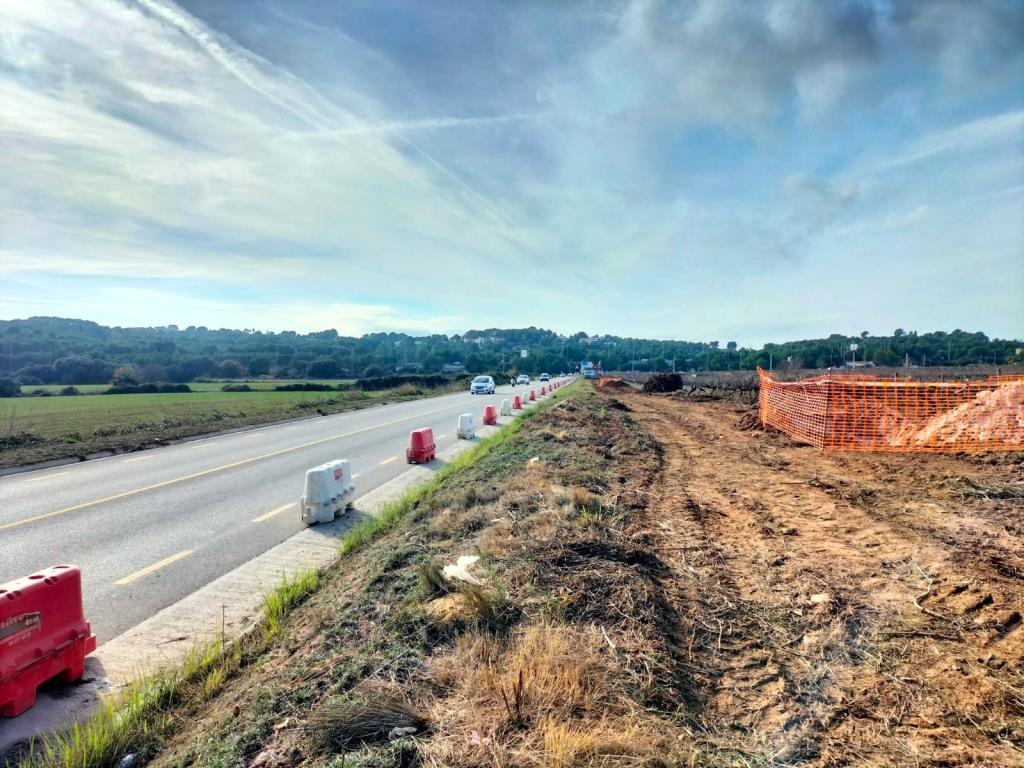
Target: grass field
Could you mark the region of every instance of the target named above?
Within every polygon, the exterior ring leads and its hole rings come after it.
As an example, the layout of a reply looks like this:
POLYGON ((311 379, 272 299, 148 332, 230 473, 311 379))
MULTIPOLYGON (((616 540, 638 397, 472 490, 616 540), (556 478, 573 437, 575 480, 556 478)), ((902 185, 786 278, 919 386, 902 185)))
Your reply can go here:
POLYGON ((34 397, 12 398, 1 402, 3 432, 30 431, 45 437, 58 437, 73 433, 86 434, 99 429, 137 422, 155 422, 209 417, 216 414, 237 415, 256 415, 287 410, 300 403, 313 403, 325 400, 360 402, 372 398, 372 394, 360 392, 277 392, 269 391, 247 392, 197 391, 191 393, 137 394, 67 397, 34 397))
MULTIPOLYGON (((301 383, 327 384, 333 386, 344 383, 352 383, 354 379, 320 380, 286 380, 282 379, 270 380, 244 380, 188 383, 188 386, 195 392, 221 391, 225 384, 246 384, 254 390, 267 391, 273 391, 275 387, 288 384, 301 383)), ((23 385, 20 390, 25 396, 41 390, 57 395, 66 385, 61 384, 23 385)), ((74 386, 83 394, 94 394, 102 392, 109 388, 110 384, 78 384, 74 386)))
POLYGON ((233 428, 322 414, 335 413, 364 407, 378 403, 413 399, 456 390, 451 388, 420 389, 408 384, 393 389, 371 392, 359 390, 315 392, 282 392, 262 390, 249 392, 222 392, 219 384, 195 385, 196 391, 184 393, 97 395, 10 398, 0 400, 0 468, 69 457, 83 457, 106 451, 130 451, 182 438, 233 428), (198 387, 216 387, 202 391, 198 387))

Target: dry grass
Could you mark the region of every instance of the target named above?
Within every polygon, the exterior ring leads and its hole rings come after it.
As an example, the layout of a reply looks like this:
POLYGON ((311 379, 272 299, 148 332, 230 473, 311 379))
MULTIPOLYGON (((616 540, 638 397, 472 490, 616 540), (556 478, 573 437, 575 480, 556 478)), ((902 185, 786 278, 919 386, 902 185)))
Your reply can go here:
POLYGON ((666 722, 638 707, 630 695, 631 678, 598 628, 539 622, 520 628, 505 640, 476 632, 460 637, 451 653, 434 658, 433 673, 437 683, 451 693, 435 703, 431 718, 437 721, 436 737, 424 745, 423 758, 427 766, 583 766, 652 764, 657 758, 681 757, 678 746, 666 738, 666 722))
POLYGON ((421 734, 427 727, 428 723, 415 708, 393 691, 371 689, 358 694, 354 698, 338 697, 319 704, 312 709, 304 728, 318 748, 324 751, 333 750, 344 750, 360 745, 385 742, 408 735, 421 734))

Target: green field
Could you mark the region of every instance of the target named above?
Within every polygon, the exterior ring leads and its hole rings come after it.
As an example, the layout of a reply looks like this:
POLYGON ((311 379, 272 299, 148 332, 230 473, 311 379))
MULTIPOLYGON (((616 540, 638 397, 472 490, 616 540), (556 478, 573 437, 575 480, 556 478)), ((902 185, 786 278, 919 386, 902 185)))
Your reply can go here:
POLYGON ((85 435, 100 429, 129 426, 141 422, 190 421, 210 417, 213 429, 218 421, 228 417, 265 415, 286 412, 301 404, 313 404, 323 401, 353 405, 374 399, 373 395, 387 396, 395 393, 331 392, 276 392, 268 391, 246 392, 198 391, 189 393, 103 395, 67 397, 21 397, 0 401, 0 418, 4 432, 33 432, 49 439, 75 433, 85 435))
POLYGON ((372 392, 359 390, 312 392, 279 392, 266 390, 247 392, 222 392, 219 384, 208 384, 209 390, 178 393, 21 397, 0 400, 0 468, 69 457, 84 457, 98 453, 136 450, 178 439, 232 428, 345 411, 380 403, 414 399, 459 389, 462 385, 445 388, 421 390, 409 384, 394 389, 372 392))
MULTIPOLYGON (((273 391, 277 386, 295 383, 306 383, 327 384, 333 386, 344 383, 352 383, 354 379, 322 380, 287 380, 283 379, 271 380, 263 379, 259 380, 241 380, 209 382, 192 382, 187 385, 195 392, 221 391, 225 384, 246 384, 254 390, 267 391, 273 391)), ((67 385, 62 384, 22 385, 21 392, 25 395, 30 395, 40 390, 56 395, 67 385)), ((78 384, 74 386, 83 394, 94 394, 102 392, 109 388, 110 384, 78 384)))

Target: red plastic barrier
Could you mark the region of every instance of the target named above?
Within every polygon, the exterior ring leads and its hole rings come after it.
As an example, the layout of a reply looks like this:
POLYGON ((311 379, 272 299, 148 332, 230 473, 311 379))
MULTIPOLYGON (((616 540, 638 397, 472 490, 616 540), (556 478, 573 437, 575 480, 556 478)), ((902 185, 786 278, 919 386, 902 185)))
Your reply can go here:
POLYGON ((512 405, 513 409, 522 409, 523 405, 521 396, 515 394, 512 405))
POLYGON ((483 421, 484 425, 497 425, 497 412, 495 406, 491 405, 487 405, 484 409, 483 414, 483 421))
POLYGON ((37 686, 58 675, 63 682, 72 682, 83 676, 85 656, 96 649, 96 639, 83 615, 80 570, 75 566, 59 565, 21 579, 0 585, 0 717, 15 717, 35 705, 37 686))
POLYGON ((436 455, 436 447, 431 428, 421 428, 412 431, 410 434, 409 445, 406 451, 407 463, 423 463, 428 462, 434 459, 436 455))
POLYGON ((546 388, 542 386, 540 390, 540 395, 543 396, 546 394, 546 388))
POLYGON ((529 400, 531 401, 535 401, 536 399, 536 392, 532 389, 529 394, 529 400))

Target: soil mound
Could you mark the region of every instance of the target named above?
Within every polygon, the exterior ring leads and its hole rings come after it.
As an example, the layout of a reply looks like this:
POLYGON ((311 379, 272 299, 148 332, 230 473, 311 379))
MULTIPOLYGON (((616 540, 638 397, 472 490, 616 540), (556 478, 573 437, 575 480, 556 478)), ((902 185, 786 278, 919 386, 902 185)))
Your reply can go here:
POLYGON ((598 387, 602 390, 609 390, 613 391, 617 390, 622 391, 631 389, 630 385, 621 378, 619 377, 602 377, 598 383, 598 387))

